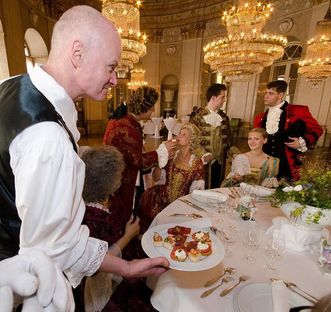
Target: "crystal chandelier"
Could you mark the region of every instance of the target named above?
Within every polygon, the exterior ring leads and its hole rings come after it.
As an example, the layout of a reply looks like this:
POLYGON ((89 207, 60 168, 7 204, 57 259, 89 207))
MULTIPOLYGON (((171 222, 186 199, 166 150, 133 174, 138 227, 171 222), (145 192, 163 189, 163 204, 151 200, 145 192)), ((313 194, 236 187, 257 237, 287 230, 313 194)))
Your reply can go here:
POLYGON ((134 64, 138 62, 140 58, 146 54, 146 47, 147 35, 140 33, 140 16, 139 7, 142 1, 130 0, 123 1, 119 0, 103 0, 102 14, 115 24, 121 37, 122 47, 122 52, 120 61, 116 71, 121 72, 127 72, 132 69, 134 64))
POLYGON ((217 39, 204 46, 204 61, 211 66, 211 69, 220 72, 230 81, 247 79, 254 74, 261 73, 264 67, 269 66, 284 53, 284 48, 287 43, 287 39, 282 36, 264 34, 262 30, 273 9, 270 4, 266 4, 255 0, 239 0, 238 7, 233 6, 230 10, 223 12, 222 20, 226 27, 228 35, 217 39))
POLYGON ((318 87, 323 80, 331 76, 331 7, 331 1, 330 1, 328 10, 323 20, 317 22, 316 29, 315 37, 309 40, 306 55, 304 60, 299 63, 299 67, 298 72, 304 76, 310 83, 312 87, 318 87))
POLYGON ((148 85, 146 84, 148 83, 144 80, 145 78, 145 70, 141 69, 132 69, 130 73, 131 73, 131 80, 132 81, 128 82, 128 89, 135 90, 139 88, 140 87, 148 85))

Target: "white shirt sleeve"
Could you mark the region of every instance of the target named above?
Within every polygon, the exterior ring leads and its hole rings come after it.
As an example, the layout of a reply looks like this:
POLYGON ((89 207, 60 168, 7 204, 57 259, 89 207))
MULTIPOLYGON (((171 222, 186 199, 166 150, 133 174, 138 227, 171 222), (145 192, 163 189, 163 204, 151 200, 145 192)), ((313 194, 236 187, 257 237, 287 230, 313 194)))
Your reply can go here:
POLYGON ((108 248, 107 243, 90 237, 88 227, 81 224, 85 211, 85 205, 82 199, 82 191, 85 173, 85 166, 83 162, 75 152, 65 130, 55 122, 42 122, 27 128, 12 141, 9 150, 11 159, 10 163, 15 177, 16 201, 19 216, 22 221, 20 236, 20 251, 21 255, 32 249, 41 249, 49 256, 67 276, 73 287, 77 286, 85 275, 91 275, 96 272, 103 260, 108 248))
POLYGON ((168 161, 169 154, 167 149, 165 145, 166 144, 161 143, 157 149, 156 151, 158 155, 158 158, 159 168, 161 168, 165 167, 168 161))

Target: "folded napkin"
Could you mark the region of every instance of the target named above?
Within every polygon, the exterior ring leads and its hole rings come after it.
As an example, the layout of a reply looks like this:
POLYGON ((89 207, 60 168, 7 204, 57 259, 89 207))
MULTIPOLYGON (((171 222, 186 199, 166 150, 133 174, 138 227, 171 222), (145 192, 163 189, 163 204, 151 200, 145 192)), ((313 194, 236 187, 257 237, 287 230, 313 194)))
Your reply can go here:
POLYGON ((322 237, 328 237, 328 232, 326 229, 313 231, 310 231, 294 224, 290 223, 287 218, 283 217, 275 217, 272 221, 273 225, 267 230, 266 234, 269 234, 275 231, 275 233, 281 233, 286 238, 285 245, 285 249, 287 250, 299 252, 305 252, 310 251, 313 246, 319 242, 322 237))
POLYGON ((225 194, 210 190, 193 190, 193 192, 191 194, 192 198, 196 200, 201 202, 206 203, 210 202, 217 203, 225 202, 228 198, 229 196, 226 194, 225 194))
POLYGON ((243 182, 241 183, 240 184, 240 188, 244 191, 251 193, 249 194, 254 194, 260 197, 264 197, 272 195, 275 191, 275 189, 273 189, 261 186, 255 185, 251 185, 244 182, 243 182))
POLYGON ((285 284, 281 280, 277 280, 277 281, 272 282, 271 288, 272 288, 273 309, 273 312, 288 312, 290 308, 288 296, 288 290, 285 284))

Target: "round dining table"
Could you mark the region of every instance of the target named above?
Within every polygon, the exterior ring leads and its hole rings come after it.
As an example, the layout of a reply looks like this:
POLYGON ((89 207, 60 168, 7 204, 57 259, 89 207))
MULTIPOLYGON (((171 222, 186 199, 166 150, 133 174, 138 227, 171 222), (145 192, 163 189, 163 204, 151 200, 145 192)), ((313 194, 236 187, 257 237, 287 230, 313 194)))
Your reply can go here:
MULTIPOLYGON (((264 268, 267 261, 263 246, 263 236, 262 242, 257 250, 251 252, 255 260, 252 264, 244 259, 247 251, 243 244, 242 233, 248 222, 255 222, 255 226, 260 228, 262 234, 271 226, 273 218, 284 216, 280 209, 274 207, 266 200, 258 200, 256 204, 257 210, 254 216, 254 221, 244 221, 238 216, 223 212, 216 208, 201 207, 205 210, 199 210, 197 206, 191 205, 187 200, 194 203, 190 194, 173 202, 155 217, 150 228, 163 224, 174 224, 190 226, 198 225, 209 230, 211 225, 220 230, 225 226, 232 226, 238 231, 235 242, 228 247, 232 255, 225 256, 220 263, 211 268, 198 271, 186 271, 170 269, 159 277, 149 277, 146 284, 153 290, 151 302, 155 309, 162 312, 192 312, 209 311, 242 312, 238 307, 238 294, 246 285, 255 284, 266 289, 270 292, 271 284, 270 278, 275 278, 294 283, 303 290, 317 298, 331 293, 331 278, 323 273, 319 268, 316 253, 308 252, 295 252, 287 249, 275 264, 275 270, 268 270, 264 268), (204 299, 199 296, 208 289, 203 285, 208 281, 221 274, 225 267, 235 268, 235 274, 231 275, 234 279, 221 286, 204 299), (219 296, 222 290, 237 283, 240 276, 247 276, 247 281, 241 284, 224 297, 219 296), (181 215, 171 216, 175 214, 189 214, 193 213, 200 214, 202 218, 193 219, 189 216, 181 215)), ((259 287, 250 287, 256 292, 251 296, 241 296, 241 300, 247 301, 247 311, 262 312, 273 311, 263 307, 254 308, 254 300, 258 301, 259 287)), ((213 190, 232 196, 228 187, 213 190)), ((293 298, 295 294, 288 290, 293 298)), ((302 299, 302 303, 308 303, 302 299)), ((246 305, 244 301, 240 305, 246 305)), ((219 281, 212 286, 218 285, 219 281)))

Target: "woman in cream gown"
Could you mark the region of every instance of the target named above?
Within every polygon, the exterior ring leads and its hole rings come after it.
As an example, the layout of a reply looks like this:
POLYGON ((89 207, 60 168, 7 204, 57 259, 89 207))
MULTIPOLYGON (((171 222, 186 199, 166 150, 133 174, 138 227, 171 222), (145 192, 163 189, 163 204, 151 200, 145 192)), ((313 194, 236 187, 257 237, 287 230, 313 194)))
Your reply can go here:
POLYGON ((277 175, 279 168, 279 159, 268 155, 263 152, 263 146, 267 141, 268 135, 264 128, 253 128, 248 135, 248 143, 250 150, 249 152, 236 155, 233 160, 231 171, 221 185, 224 187, 235 186, 240 184, 240 182, 245 182, 268 187, 278 187, 277 175))

